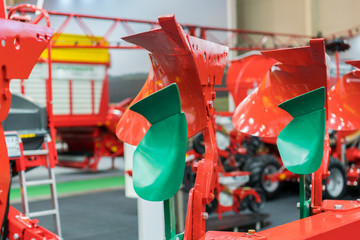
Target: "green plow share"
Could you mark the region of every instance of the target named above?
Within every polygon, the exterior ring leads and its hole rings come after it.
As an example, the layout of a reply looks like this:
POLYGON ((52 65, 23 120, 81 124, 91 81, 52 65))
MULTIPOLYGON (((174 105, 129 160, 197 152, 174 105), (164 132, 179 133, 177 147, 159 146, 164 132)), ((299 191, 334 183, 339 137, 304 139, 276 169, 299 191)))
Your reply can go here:
POLYGON ((300 218, 304 218, 310 215, 310 208, 305 206, 310 202, 306 203, 305 194, 305 174, 311 174, 318 170, 321 164, 323 156, 325 132, 326 111, 324 107, 325 99, 325 88, 322 87, 291 99, 280 104, 279 107, 286 111, 294 118, 280 133, 277 139, 277 145, 284 165, 289 171, 300 175, 300 218))
POLYGON ((185 114, 181 112, 180 97, 178 86, 174 83, 166 87, 134 104, 129 109, 142 115, 152 124, 150 128, 135 150, 133 158, 133 182, 135 192, 142 198, 149 201, 164 201, 165 233, 167 240, 172 239, 182 239, 183 234, 176 235, 175 220, 174 196, 178 190, 182 182, 184 174, 187 139, 187 124, 185 114))

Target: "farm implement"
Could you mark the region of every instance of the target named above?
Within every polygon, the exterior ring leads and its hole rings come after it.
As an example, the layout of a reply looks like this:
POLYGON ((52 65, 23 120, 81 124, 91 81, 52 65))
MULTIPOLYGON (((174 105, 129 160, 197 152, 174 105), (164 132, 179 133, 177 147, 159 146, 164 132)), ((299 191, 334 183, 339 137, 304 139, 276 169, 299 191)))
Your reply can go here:
POLYGON ((215 93, 214 86, 219 83, 219 79, 225 66, 227 51, 225 47, 188 36, 176 22, 173 16, 159 17, 160 28, 124 38, 149 50, 152 67, 148 80, 139 94, 120 120, 116 133, 120 139, 133 145, 138 145, 134 155, 133 177, 135 190, 141 198, 152 201, 164 201, 165 225, 166 239, 322 239, 357 238, 360 215, 358 201, 322 200, 322 182, 329 174, 328 169, 330 145, 325 126, 329 111, 327 92, 326 58, 323 39, 310 40, 310 46, 298 48, 262 52, 263 55, 272 57, 278 61, 255 91, 250 94, 237 108, 233 120, 234 126, 240 131, 262 137, 277 137, 277 142, 284 165, 292 173, 300 175, 300 220, 263 231, 257 232, 250 230, 246 233, 205 231, 205 222, 208 217, 206 207, 214 198, 218 156, 213 118, 215 93), (204 135, 205 156, 196 165, 196 178, 194 188, 190 190, 185 231, 176 235, 173 203, 173 195, 180 186, 185 162, 186 144, 185 132, 189 138, 200 131, 204 135), (311 200, 305 197, 305 174, 312 174, 311 200), (160 134, 168 139, 157 138, 160 134))
MULTIPOLYGON (((38 225, 38 220, 29 218, 11 206, 9 202, 9 191, 11 184, 12 175, 17 171, 23 171, 28 166, 20 164, 26 163, 22 154, 21 149, 23 145, 18 135, 13 133, 4 134, 2 123, 8 115, 11 103, 10 80, 16 78, 27 79, 39 56, 47 46, 53 34, 53 30, 47 27, 37 26, 31 23, 25 23, 12 20, 9 20, 5 13, 5 6, 3 1, 0 5, 0 26, 1 44, 0 48, 1 56, 1 75, 0 79, 2 96, 0 102, 1 106, 0 111, 0 135, 1 147, 0 152, 1 156, 0 161, 0 215, 1 239, 8 239, 12 240, 21 239, 26 239, 30 240, 35 239, 61 239, 61 232, 59 232, 59 236, 38 225), (11 170, 14 165, 14 171, 11 170)), ((42 12, 39 16, 46 17, 46 13, 42 12)))

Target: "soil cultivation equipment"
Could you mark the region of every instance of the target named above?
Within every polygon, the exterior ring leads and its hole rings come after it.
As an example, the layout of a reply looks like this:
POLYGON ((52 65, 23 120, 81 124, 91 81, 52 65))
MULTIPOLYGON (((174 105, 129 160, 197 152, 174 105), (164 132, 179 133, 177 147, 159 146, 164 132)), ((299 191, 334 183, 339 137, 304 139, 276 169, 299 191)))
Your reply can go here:
POLYGON ((226 78, 226 84, 236 106, 242 101, 253 91, 254 91, 264 78, 266 74, 269 70, 276 62, 276 60, 268 56, 262 55, 258 52, 250 52, 240 56, 236 59, 230 62, 226 78))
MULTIPOLYGON (((205 228, 205 220, 208 216, 204 207, 213 200, 214 196, 213 192, 216 179, 217 163, 218 157, 216 153, 215 133, 212 117, 214 110, 214 100, 215 96, 214 85, 220 83, 226 62, 228 48, 186 35, 173 16, 159 17, 160 29, 127 37, 125 40, 138 44, 151 51, 152 68, 147 81, 142 90, 134 100, 137 101, 175 81, 179 89, 181 101, 181 109, 185 114, 188 126, 187 137, 191 137, 200 130, 204 129, 203 133, 206 143, 211 139, 212 143, 204 145, 207 151, 204 157, 211 161, 199 161, 196 168, 197 178, 194 189, 189 192, 188 220, 199 226, 199 232, 188 223, 185 238, 195 235, 195 239, 199 239, 204 234, 205 228), (198 179, 208 179, 205 183, 198 179), (207 117, 208 112, 211 117, 207 117)), ((136 146, 149 128, 149 123, 134 112, 126 111, 118 125, 118 134, 119 138, 136 146)), ((167 239, 178 237, 182 239, 182 235, 176 236, 172 230, 170 234, 166 234, 167 239)), ((162 188, 156 191, 163 191, 162 188)), ((185 164, 185 154, 183 160, 185 164)))
MULTIPOLYGON (((122 33, 131 34, 135 33, 138 26, 151 30, 158 26, 157 21, 150 21, 112 17, 106 17, 82 14, 47 11, 49 18, 54 18, 61 23, 51 42, 52 52, 52 59, 47 59, 46 52, 42 54, 42 60, 36 65, 33 73, 30 77, 32 81, 15 80, 11 88, 15 92, 31 96, 41 103, 45 103, 45 91, 48 96, 51 90, 42 88, 44 80, 49 78, 53 85, 54 107, 54 113, 53 122, 58 134, 58 139, 61 143, 59 165, 68 167, 89 168, 95 171, 101 156, 108 156, 112 158, 123 155, 123 145, 114 136, 114 125, 121 116, 129 101, 121 102, 114 107, 108 106, 108 86, 107 71, 109 64, 108 49, 143 49, 138 46, 119 39, 114 40, 112 36, 121 29, 122 33), (93 33, 92 19, 104 24, 105 33, 98 36, 93 33), (70 25, 82 30, 84 35, 65 34, 66 30, 70 25), (44 61, 52 64, 53 68, 52 76, 48 77, 44 61)), ((281 47, 304 45, 312 37, 307 35, 274 33, 268 32, 252 31, 186 24, 182 24, 183 29, 191 36, 197 36, 204 39, 211 39, 218 43, 231 45, 231 50, 242 51, 242 50, 273 49, 281 47)), ((35 13, 35 9, 18 6, 14 9, 19 10, 20 18, 24 20, 28 19, 27 15, 35 13)), ((36 22, 40 22, 43 17, 37 17, 36 22)))
MULTIPOLYGON (((357 101, 358 95, 360 92, 360 70, 356 69, 346 74, 338 81, 336 85, 331 88, 329 94, 329 116, 328 127, 334 131, 330 136, 333 141, 331 146, 332 148, 331 156, 334 158, 333 165, 334 176, 328 179, 328 184, 334 187, 330 188, 333 192, 327 192, 330 194, 343 194, 346 185, 358 188, 360 173, 360 159, 359 138, 360 120, 359 115, 360 107, 357 101)), ((358 68, 360 65, 360 61, 347 61, 346 63, 350 64, 358 68)), ((331 171, 330 165, 329 170, 331 171)))
MULTIPOLYGON (((294 154, 298 154, 299 161, 286 160, 292 171, 301 174, 305 174, 314 171, 321 164, 319 169, 313 174, 311 203, 307 205, 302 201, 301 209, 312 216, 274 228, 256 233, 253 229, 246 233, 205 232, 205 221, 208 215, 205 211, 205 207, 214 197, 213 192, 215 180, 217 153, 213 122, 213 101, 216 94, 211 94, 213 88, 212 73, 209 78, 209 72, 215 73, 215 81, 221 73, 225 64, 224 57, 217 65, 216 54, 225 57, 221 52, 227 52, 224 48, 186 36, 171 16, 159 18, 161 28, 152 31, 131 36, 127 39, 142 45, 151 50, 153 60, 157 59, 156 64, 152 66, 161 69, 161 74, 156 76, 153 70, 147 83, 144 87, 139 99, 156 90, 149 86, 155 86, 150 80, 159 79, 165 86, 177 80, 174 69, 178 70, 185 62, 189 63, 187 71, 179 71, 183 74, 188 74, 189 78, 185 78, 181 75, 177 84, 179 88, 182 107, 188 122, 188 137, 193 135, 196 125, 189 124, 189 120, 196 123, 196 116, 187 114, 184 103, 186 99, 198 97, 204 99, 202 107, 207 109, 207 125, 202 125, 206 152, 204 159, 198 162, 197 169, 197 176, 194 188, 190 191, 186 225, 184 233, 175 235, 174 228, 166 229, 166 239, 173 239, 280 239, 336 239, 345 237, 349 239, 356 239, 360 233, 359 226, 360 220, 359 203, 355 201, 342 201, 328 200, 322 201, 322 179, 327 176, 328 155, 329 148, 328 143, 323 145, 324 137, 324 131, 316 131, 316 145, 311 145, 312 141, 282 142, 297 150, 294 154), (202 85, 203 94, 197 95, 186 95, 181 88, 188 85, 195 89, 202 85), (306 167, 310 160, 312 155, 316 161, 316 167, 306 167), (192 74, 192 70, 197 70, 199 74, 192 74), (183 59, 179 65, 177 59, 183 59), (310 152, 314 146, 317 150, 310 152), (318 159, 323 156, 323 161, 318 159)), ((250 117, 254 107, 258 110, 257 121, 245 132, 260 133, 267 136, 277 136, 284 127, 291 121, 291 117, 277 107, 280 103, 306 93, 309 89, 314 90, 327 85, 324 44, 322 39, 310 41, 310 46, 306 47, 265 52, 263 54, 270 55, 280 62, 267 76, 266 85, 260 85, 259 90, 255 91, 248 97, 249 101, 239 105, 235 115, 241 118, 243 110, 246 120, 250 117), (279 123, 271 130, 269 124, 261 121, 260 114, 267 114, 271 113, 274 118, 272 123, 279 123), (270 100, 265 104, 259 100, 265 97, 270 100), (284 81, 279 86, 279 77, 284 81)), ((285 129, 280 139, 284 141, 288 136, 293 141, 297 134, 301 134, 302 128, 297 125, 302 123, 296 119, 310 113, 314 108, 309 111, 301 112, 301 108, 286 108, 295 118, 285 129)), ((122 124, 130 114, 125 113, 118 126, 118 136, 126 141, 131 139, 136 143, 134 136, 140 141, 146 131, 139 131, 134 135, 129 134, 136 129, 122 128, 122 124)), ((156 152, 162 150, 158 145, 148 145, 148 152, 150 156, 156 156, 156 152)), ((323 103, 327 112, 327 97, 323 97, 323 103)), ((141 119, 139 115, 134 115, 134 121, 141 119)), ((159 158, 160 166, 165 166, 159 158)), ((243 128, 240 123, 234 125, 243 128)), ((164 191, 161 187, 156 191, 164 191)), ((313 108, 305 103, 307 108, 313 108)), ((316 101, 315 105, 322 105, 316 101)), ((233 119, 235 123, 240 119, 233 119)), ((166 226, 175 226, 170 223, 166 226)), ((194 110, 199 106, 194 105, 194 110)), ((170 127, 166 131, 172 131, 170 127)), ((312 132, 308 128, 306 132, 312 132)), ((325 143, 329 141, 325 137, 325 143)), ((306 119, 312 121, 311 117, 306 119)))
MULTIPOLYGON (((287 170, 283 165, 274 138, 260 138, 257 140, 261 143, 256 151, 257 155, 253 157, 247 164, 238 163, 239 166, 244 166, 243 170, 251 172, 250 185, 261 187, 265 192, 268 199, 272 199, 276 196, 284 182, 292 181, 296 181, 299 176, 287 170)), ((229 90, 232 94, 235 103, 241 102, 248 94, 255 89, 251 87, 259 85, 264 78, 267 72, 276 61, 269 57, 258 55, 244 55, 246 56, 231 62, 228 72, 227 78, 227 82, 229 86, 229 90)), ((345 190, 346 185, 345 174, 345 169, 338 163, 336 159, 331 158, 329 164, 329 171, 334 174, 329 176, 328 180, 324 181, 325 187, 324 198, 337 199, 341 198, 345 190)), ((307 179, 308 187, 311 185, 310 175, 307 179)), ((339 158, 339 157, 333 154, 334 157, 339 158)), ((353 168, 352 173, 354 174, 355 172, 353 168)), ((242 144, 240 141, 238 144, 242 144)))
MULTIPOLYGON (((333 130, 330 132, 331 150, 331 156, 329 160, 329 169, 330 175, 323 182, 325 187, 324 198, 331 199, 340 199, 346 191, 346 186, 358 186, 359 175, 360 171, 357 161, 358 157, 358 138, 359 120, 358 115, 353 113, 359 111, 356 101, 350 99, 355 99, 359 89, 357 69, 343 76, 343 77, 329 92, 329 120, 326 127, 333 130)), ((281 166, 281 159, 275 146, 271 147, 273 144, 265 138, 264 141, 268 143, 269 151, 272 155, 263 155, 256 158, 271 158, 274 160, 268 160, 263 162, 259 161, 253 161, 244 169, 253 173, 257 173, 261 171, 260 169, 270 168, 274 171, 262 174, 252 174, 251 183, 255 185, 260 183, 267 194, 268 197, 274 197, 266 190, 275 189, 283 180, 294 180, 298 178, 298 175, 292 173, 281 166), (270 187, 266 189, 265 182, 270 187), (273 162, 273 164, 267 163, 267 161, 273 162), (276 157, 278 162, 276 164, 276 157)), ((307 193, 310 197, 311 177, 307 177, 307 193)), ((351 61, 347 63, 357 66, 358 61, 351 61)))

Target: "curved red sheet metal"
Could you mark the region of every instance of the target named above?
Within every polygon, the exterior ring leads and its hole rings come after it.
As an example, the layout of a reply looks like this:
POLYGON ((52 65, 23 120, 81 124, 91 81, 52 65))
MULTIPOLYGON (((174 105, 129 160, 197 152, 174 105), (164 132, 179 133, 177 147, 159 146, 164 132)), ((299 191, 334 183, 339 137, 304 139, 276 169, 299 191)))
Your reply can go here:
POLYGON ((231 94, 233 98, 235 105, 236 106, 248 96, 250 92, 254 90, 261 82, 264 78, 266 74, 270 69, 277 61, 274 59, 264 55, 255 54, 239 59, 233 60, 230 64, 228 70, 226 79, 226 83, 231 94))
MULTIPOLYGON (((360 70, 356 69, 346 74, 338 81, 336 85, 331 88, 329 92, 329 115, 328 128, 335 130, 347 131, 352 130, 356 130, 360 129, 360 104, 358 100, 360 95, 360 70)), ((360 66, 360 61, 347 61, 347 63, 359 68, 360 66)))
MULTIPOLYGON (((188 138, 201 130, 206 126, 206 105, 203 99, 202 85, 206 85, 210 83, 221 84, 222 76, 229 48, 187 35, 177 23, 174 15, 159 17, 159 23, 162 28, 126 37, 123 39, 140 46, 150 51, 151 68, 146 82, 139 94, 135 98, 133 104, 143 98, 172 83, 177 83, 180 92, 182 111, 185 113, 188 125, 188 138)), ((132 145, 137 145, 145 134, 151 125, 140 115, 128 109, 120 120, 117 126, 117 134, 118 138, 132 145)))
POLYGON ((279 108, 278 105, 283 102, 299 95, 323 86, 327 89, 327 79, 325 57, 324 43, 322 39, 310 40, 310 46, 290 49, 275 50, 262 52, 263 55, 273 58, 280 62, 272 67, 256 90, 249 95, 244 101, 239 104, 234 113, 233 122, 235 128, 242 132, 262 137, 276 137, 283 128, 291 121, 292 117, 287 113, 279 108))
POLYGON ((116 130, 117 124, 128 107, 129 105, 133 100, 132 98, 128 98, 114 105, 112 105, 109 107, 105 122, 105 125, 106 127, 111 133, 116 134, 116 130))
MULTIPOLYGON (((4 70, 4 79, 10 79, 19 78, 24 79, 28 78, 31 71, 43 50, 45 49, 53 34, 53 29, 32 24, 26 24, 19 22, 2 19, 0 19, 0 66, 2 66, 4 70)), ((11 101, 5 98, 10 97, 10 92, 7 91, 9 82, 1 83, 3 89, 2 92, 3 96, 0 100, 1 110, 0 121, 3 121, 6 117, 9 110, 11 101)))
POLYGON ((53 34, 53 29, 33 24, 26 24, 19 22, 2 19, 0 19, 0 40, 1 38, 0 47, 0 55, 3 56, 0 60, 1 66, 6 66, 6 78, 9 79, 18 78, 27 79, 39 56, 47 45, 53 34))

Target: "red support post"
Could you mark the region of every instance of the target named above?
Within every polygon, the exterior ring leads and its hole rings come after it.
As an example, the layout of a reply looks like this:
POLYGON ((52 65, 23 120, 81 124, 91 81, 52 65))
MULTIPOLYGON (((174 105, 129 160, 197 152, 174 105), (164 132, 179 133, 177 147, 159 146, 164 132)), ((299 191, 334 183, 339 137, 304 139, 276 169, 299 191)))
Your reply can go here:
POLYGON ((24 95, 25 95, 25 88, 24 79, 22 79, 20 80, 21 94, 24 95))
POLYGON ((4 19, 8 18, 6 16, 6 8, 5 1, 3 0, 1 1, 0 2, 0 19, 4 19))

